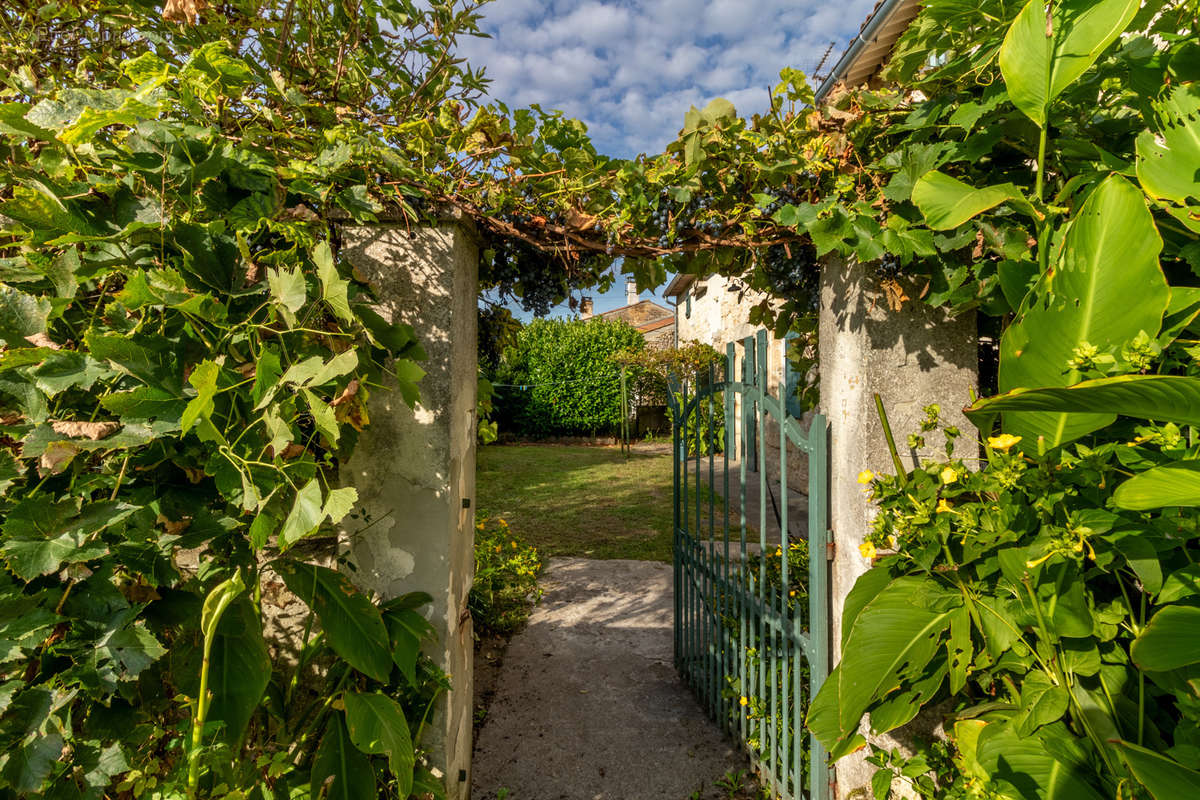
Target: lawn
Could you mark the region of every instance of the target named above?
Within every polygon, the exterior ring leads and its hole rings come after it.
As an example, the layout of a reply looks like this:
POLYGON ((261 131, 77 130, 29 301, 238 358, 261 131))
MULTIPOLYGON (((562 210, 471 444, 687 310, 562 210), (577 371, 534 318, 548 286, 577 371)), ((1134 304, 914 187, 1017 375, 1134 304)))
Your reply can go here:
POLYGON ((627 460, 618 447, 585 447, 531 444, 480 447, 478 454, 477 477, 477 507, 488 515, 502 517, 545 556, 579 556, 599 559, 622 558, 670 562, 672 557, 672 461, 669 453, 634 452, 627 460))

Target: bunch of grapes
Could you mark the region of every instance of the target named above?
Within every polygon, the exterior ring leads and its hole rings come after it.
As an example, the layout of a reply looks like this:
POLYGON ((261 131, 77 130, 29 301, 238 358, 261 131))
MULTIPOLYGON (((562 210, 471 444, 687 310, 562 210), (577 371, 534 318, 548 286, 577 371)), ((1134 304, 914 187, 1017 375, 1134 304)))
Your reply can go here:
POLYGON ((898 256, 890 252, 886 252, 876 265, 876 274, 880 280, 894 280, 903 274, 903 267, 898 256))
POLYGON ((815 245, 808 241, 797 241, 786 244, 776 244, 759 250, 757 256, 761 272, 773 295, 797 302, 800 306, 815 310, 819 300, 819 269, 815 245))
POLYGON ((723 232, 726 226, 724 222, 713 215, 714 207, 714 199, 709 195, 694 196, 685 203, 680 203, 676 200, 672 191, 665 189, 660 193, 656 204, 650 215, 651 228, 659 233, 656 243, 659 248, 668 248, 697 234, 717 235, 723 232))
POLYGON ((790 181, 772 190, 773 200, 763 209, 763 213, 769 218, 786 205, 797 205, 808 201, 819 177, 813 172, 804 172, 796 176, 797 180, 790 181))

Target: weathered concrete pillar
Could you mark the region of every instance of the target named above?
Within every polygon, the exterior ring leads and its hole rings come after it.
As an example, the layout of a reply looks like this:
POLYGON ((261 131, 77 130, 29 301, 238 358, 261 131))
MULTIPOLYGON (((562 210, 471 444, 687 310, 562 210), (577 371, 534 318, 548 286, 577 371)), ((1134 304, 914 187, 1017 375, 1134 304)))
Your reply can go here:
POLYGON ((466 221, 449 221, 437 227, 409 231, 396 225, 345 227, 342 252, 360 277, 371 284, 380 299, 375 308, 386 320, 411 324, 428 355, 419 406, 410 410, 398 392, 373 391, 369 401, 370 435, 361 437, 342 479, 358 489, 360 510, 370 516, 361 532, 349 525, 343 536, 357 584, 386 598, 420 589, 433 596, 430 619, 440 638, 426 652, 451 676, 452 690, 440 701, 422 744, 431 751, 434 766, 444 772, 449 800, 464 800, 469 796, 472 741, 472 672, 473 634, 467 601, 473 575, 473 507, 475 471, 477 360, 476 350, 478 249, 473 228, 466 221))
MULTIPOLYGON (((939 403, 944 423, 957 426, 966 434, 973 429, 960 412, 979 382, 975 316, 972 312, 953 318, 916 300, 905 301, 902 311, 892 311, 873 274, 873 267, 831 258, 823 262, 819 335, 821 408, 830 421, 830 520, 836 546, 832 572, 832 637, 835 663, 840 659, 841 619, 845 598, 859 576, 870 567, 858 550, 876 512, 856 478, 863 469, 890 474, 894 469, 874 403, 874 393, 880 394, 905 465, 916 466, 919 458, 935 456, 945 442, 938 435, 927 435, 927 450, 916 454, 907 448, 907 434, 918 431, 927 404, 939 403)), ((876 768, 864 762, 864 751, 837 762, 838 798, 871 797, 870 780, 876 768)), ((897 746, 892 737, 881 737, 880 746, 897 746)), ((915 299, 920 290, 906 286, 907 293, 915 299)))

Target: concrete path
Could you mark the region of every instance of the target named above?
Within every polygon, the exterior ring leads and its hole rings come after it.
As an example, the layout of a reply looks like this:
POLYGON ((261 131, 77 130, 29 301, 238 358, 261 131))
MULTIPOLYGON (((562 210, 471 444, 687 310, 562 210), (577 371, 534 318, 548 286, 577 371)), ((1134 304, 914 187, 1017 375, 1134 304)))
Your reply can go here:
POLYGON ((655 562, 551 558, 541 582, 546 592, 524 631, 512 639, 505 657, 497 691, 476 744, 473 765, 473 800, 493 800, 506 788, 509 800, 679 800, 727 797, 713 784, 728 772, 748 769, 746 757, 708 720, 673 668, 673 602, 671 566, 655 562))

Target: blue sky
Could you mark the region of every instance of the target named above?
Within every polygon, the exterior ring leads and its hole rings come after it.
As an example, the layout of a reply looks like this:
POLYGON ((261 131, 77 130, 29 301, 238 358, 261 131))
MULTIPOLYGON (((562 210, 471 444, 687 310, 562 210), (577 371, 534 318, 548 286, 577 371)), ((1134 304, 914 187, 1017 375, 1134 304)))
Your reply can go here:
MULTIPOLYGON (((875 4, 873 0, 497 0, 484 8, 483 28, 492 38, 462 40, 460 51, 475 66, 484 65, 491 80, 490 97, 518 107, 536 103, 585 121, 598 149, 611 155, 629 157, 641 152, 658 153, 675 137, 690 105, 702 106, 715 97, 728 98, 744 116, 767 109, 769 91, 782 67, 793 66, 810 73, 831 42, 837 43, 828 68, 845 47, 875 4)), ((596 299, 597 312, 625 304, 623 279, 609 293, 596 299)))

